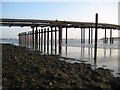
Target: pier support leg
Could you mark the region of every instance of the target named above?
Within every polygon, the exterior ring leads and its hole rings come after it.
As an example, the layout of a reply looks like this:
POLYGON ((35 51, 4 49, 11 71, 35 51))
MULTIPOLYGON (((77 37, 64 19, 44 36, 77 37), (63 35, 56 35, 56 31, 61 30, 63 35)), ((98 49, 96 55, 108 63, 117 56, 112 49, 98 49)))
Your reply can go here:
POLYGON ((96 18, 95 29, 95 44, 94 55, 94 59, 96 62, 97 56, 97 35, 98 23, 98 14, 96 14, 96 18))
POLYGON ((43 29, 41 29, 41 51, 43 51, 43 29))
POLYGON ((40 34, 40 28, 39 31, 39 52, 40 50, 40 38, 41 34, 40 36, 41 32, 40 34))
POLYGON ((20 32, 19 35, 19 47, 21 42, 20 32))
POLYGON ((91 45, 93 42, 93 28, 91 28, 91 45))
POLYGON ((107 43, 106 32, 106 27, 105 29, 105 37, 103 41, 105 42, 103 43, 107 43))
POLYGON ((46 29, 44 29, 44 53, 46 53, 46 29))
POLYGON ((32 38, 32 44, 34 50, 34 27, 32 27, 32 35, 33 33, 32 38))
POLYGON ((51 55, 53 52, 53 29, 52 31, 53 28, 51 26, 51 55))
POLYGON ((38 31, 36 26, 35 37, 35 48, 37 51, 38 47, 38 31))
POLYGON ((112 33, 112 29, 110 29, 110 44, 113 43, 112 33))
POLYGON ((27 47, 27 32, 25 32, 24 35, 25 41, 24 42, 24 46, 27 47))
POLYGON ((47 52, 49 55, 49 27, 47 30, 47 52))
POLYGON ((83 43, 85 43, 85 27, 84 29, 83 32, 84 30, 83 35, 84 35, 83 38, 83 40, 84 38, 83 43))
POLYGON ((62 46, 62 26, 59 26, 59 53, 61 56, 62 46))
POLYGON ((57 32, 56 31, 57 27, 55 25, 55 56, 57 52, 57 32))
POLYGON ((83 43, 83 32, 82 31, 83 31, 81 27, 81 44, 83 43))
POLYGON ((89 35, 88 42, 90 45, 90 27, 89 30, 89 35))
POLYGON ((67 26, 66 28, 66 46, 67 44, 67 26))

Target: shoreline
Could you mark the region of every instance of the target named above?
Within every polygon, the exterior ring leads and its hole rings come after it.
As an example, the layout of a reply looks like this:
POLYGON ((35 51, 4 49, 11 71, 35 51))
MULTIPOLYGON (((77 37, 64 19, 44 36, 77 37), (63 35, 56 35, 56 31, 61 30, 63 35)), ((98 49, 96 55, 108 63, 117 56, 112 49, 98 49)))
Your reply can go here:
POLYGON ((2 44, 2 82, 3 88, 79 88, 88 89, 112 88, 110 89, 120 88, 120 78, 118 77, 113 77, 113 76, 110 70, 106 69, 100 68, 93 70, 89 64, 81 63, 77 63, 71 64, 64 61, 61 61, 59 56, 49 55, 43 55, 37 52, 34 52, 26 49, 26 48, 8 44, 2 44))

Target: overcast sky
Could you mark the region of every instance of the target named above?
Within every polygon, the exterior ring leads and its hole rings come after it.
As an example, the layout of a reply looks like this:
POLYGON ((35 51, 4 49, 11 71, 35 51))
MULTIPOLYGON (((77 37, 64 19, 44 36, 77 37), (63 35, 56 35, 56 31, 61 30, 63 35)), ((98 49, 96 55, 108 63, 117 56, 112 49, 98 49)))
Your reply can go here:
MULTIPOLYGON (((77 0, 80 2, 73 1, 75 2, 71 2, 66 0, 66 2, 54 2, 54 0, 50 2, 38 2, 38 0, 35 2, 29 0, 29 2, 9 2, 2 0, 5 2, 2 2, 2 14, 1 18, 7 18, 28 19, 28 18, 31 19, 49 20, 63 20, 68 21, 66 20, 72 21, 89 22, 95 22, 95 13, 98 13, 99 15, 99 23, 105 23, 118 24, 118 1, 120 0, 77 0)), ((16 38, 18 33, 21 32, 29 30, 30 32, 31 28, 22 28, 14 27, 10 28, 6 27, 2 29, 2 37, 4 38, 8 38, 13 37, 11 38, 16 38)), ((81 35, 77 33, 81 32, 77 28, 75 33, 74 31, 76 30, 69 29, 69 38, 79 38, 80 36, 81 35)), ((117 36, 117 31, 114 31, 113 36, 117 36)), ((104 35, 104 31, 103 30, 99 32, 104 35)), ((109 32, 107 33, 108 35, 106 36, 109 36, 109 32)), ((101 38, 101 35, 98 37, 101 38)), ((87 30, 86 31, 87 33, 87 30)), ((87 36, 86 37, 87 39, 87 36)))

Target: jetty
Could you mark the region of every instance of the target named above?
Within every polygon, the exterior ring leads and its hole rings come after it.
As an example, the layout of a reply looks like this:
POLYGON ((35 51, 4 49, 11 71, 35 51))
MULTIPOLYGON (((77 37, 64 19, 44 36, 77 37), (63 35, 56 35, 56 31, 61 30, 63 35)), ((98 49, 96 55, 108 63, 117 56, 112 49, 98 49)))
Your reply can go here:
MULTIPOLYGON (((105 31, 104 38, 104 43, 109 43, 107 42, 107 38, 106 36, 107 30, 110 30, 110 44, 114 43, 113 42, 112 33, 113 30, 120 30, 120 25, 111 24, 105 23, 98 23, 98 14, 96 14, 96 21, 94 22, 83 22, 69 21, 51 20, 46 20, 28 19, 11 19, 1 18, 0 21, 0 26, 4 26, 13 27, 15 26, 20 27, 31 27, 31 31, 19 33, 19 45, 22 46, 31 48, 35 50, 38 50, 42 52, 47 53, 51 52, 51 54, 53 54, 57 55, 57 51, 59 51, 59 55, 61 53, 62 43, 62 38, 63 28, 65 28, 66 32, 66 44, 67 46, 68 33, 68 29, 71 28, 80 28, 81 32, 80 33, 81 44, 84 43, 85 45, 86 41, 85 40, 86 30, 88 30, 89 34, 88 42, 89 44, 93 44, 93 36, 95 36, 95 54, 98 53, 96 52, 97 44, 97 32, 100 28, 101 29, 105 31), (55 47, 55 53, 53 53, 53 46, 55 47), (55 42, 54 45, 53 44, 53 38, 55 39, 54 42, 55 42), (95 35, 93 35, 93 31, 95 31, 95 35), (57 43, 59 47, 58 49, 57 47, 57 43)), ((95 55, 95 59, 96 59, 96 55, 95 55)))

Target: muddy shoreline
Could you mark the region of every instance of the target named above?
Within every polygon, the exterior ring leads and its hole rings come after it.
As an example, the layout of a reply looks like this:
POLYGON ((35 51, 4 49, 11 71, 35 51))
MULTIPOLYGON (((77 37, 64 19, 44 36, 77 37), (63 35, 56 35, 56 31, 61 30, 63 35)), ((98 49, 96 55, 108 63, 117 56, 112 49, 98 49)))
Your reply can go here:
POLYGON ((116 77, 113 77, 113 76, 110 70, 101 68, 99 68, 95 70, 91 69, 90 65, 82 63, 78 64, 78 63, 71 64, 64 61, 58 60, 60 59, 59 56, 49 55, 43 55, 37 52, 35 52, 25 49, 27 48, 12 45, 8 44, 3 44, 2 47, 2 83, 3 89, 6 88, 48 88, 46 89, 51 88, 75 88, 92 89, 109 88, 113 89, 118 88, 120 88, 120 78, 116 77))

